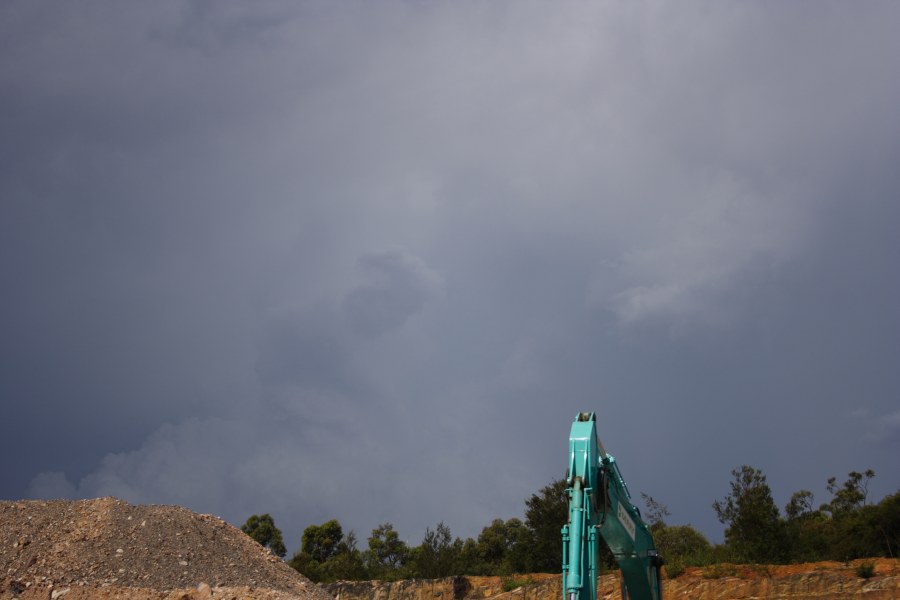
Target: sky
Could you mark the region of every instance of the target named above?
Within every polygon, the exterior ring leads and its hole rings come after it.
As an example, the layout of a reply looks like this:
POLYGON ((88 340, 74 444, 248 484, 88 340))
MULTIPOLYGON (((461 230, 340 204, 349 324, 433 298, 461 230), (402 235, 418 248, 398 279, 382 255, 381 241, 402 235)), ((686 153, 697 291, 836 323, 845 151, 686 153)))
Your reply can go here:
POLYGON ((0 499, 112 496, 136 503, 178 504, 240 524, 253 514, 271 513, 293 554, 305 527, 335 518, 363 542, 380 523, 390 522, 411 545, 442 520, 457 537, 475 536, 495 518, 523 517, 525 499, 565 473, 569 426, 579 411, 596 411, 602 443, 616 458, 638 505, 643 491, 669 507, 669 523, 693 525, 715 542, 724 536, 711 505, 728 494, 731 470, 746 464, 763 470, 780 507, 803 488, 824 504, 826 479, 871 467, 870 501, 900 490, 900 77, 900 4, 893 2, 675 2, 168 1, 148 2, 6 0, 0 8, 0 499))

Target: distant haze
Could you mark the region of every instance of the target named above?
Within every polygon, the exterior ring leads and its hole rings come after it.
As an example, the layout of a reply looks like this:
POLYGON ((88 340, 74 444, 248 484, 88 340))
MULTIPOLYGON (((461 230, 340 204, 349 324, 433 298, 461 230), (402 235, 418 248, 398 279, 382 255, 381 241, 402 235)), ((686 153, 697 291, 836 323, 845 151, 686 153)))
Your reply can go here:
POLYGON ((475 536, 494 518, 522 517, 525 498, 564 473, 569 426, 578 411, 596 411, 603 444, 616 457, 637 503, 642 490, 668 506, 672 523, 691 523, 717 542, 723 535, 710 504, 727 495, 731 469, 747 463, 763 470, 781 507, 797 489, 811 489, 822 504, 826 478, 872 467, 871 500, 900 489, 900 40, 897 2, 609 2, 148 2, 6 0, 0 11, 0 498, 114 496, 136 503, 175 503, 240 524, 253 513, 271 513, 294 553, 304 527, 335 517, 362 541, 383 521, 414 545, 441 520, 458 536, 475 536))

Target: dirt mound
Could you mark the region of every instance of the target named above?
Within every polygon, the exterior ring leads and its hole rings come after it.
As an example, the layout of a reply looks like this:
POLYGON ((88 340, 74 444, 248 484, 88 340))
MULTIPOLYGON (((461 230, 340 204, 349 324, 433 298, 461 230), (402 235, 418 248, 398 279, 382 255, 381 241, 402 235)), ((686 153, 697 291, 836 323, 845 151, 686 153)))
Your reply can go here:
POLYGON ((326 593, 240 531, 217 517, 197 514, 179 506, 133 505, 111 497, 96 500, 72 501, 68 500, 0 502, 0 598, 42 598, 74 600, 82 598, 122 598, 132 600, 229 598, 331 600, 326 593))

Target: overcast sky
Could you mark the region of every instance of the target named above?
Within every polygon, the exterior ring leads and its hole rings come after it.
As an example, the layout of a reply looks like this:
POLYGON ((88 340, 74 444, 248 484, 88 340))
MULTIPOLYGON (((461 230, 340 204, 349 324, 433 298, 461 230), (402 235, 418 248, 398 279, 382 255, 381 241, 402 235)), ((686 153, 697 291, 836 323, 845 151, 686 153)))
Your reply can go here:
POLYGON ((731 470, 746 463, 764 470, 779 506, 804 487, 826 503, 825 479, 873 467, 872 500, 900 489, 900 52, 900 2, 790 2, 147 2, 7 0, 0 7, 0 498, 115 497, 138 503, 175 503, 240 524, 253 513, 271 512, 294 553, 304 527, 335 517, 362 540, 387 520, 412 544, 442 520, 460 537, 475 536, 494 518, 523 517, 524 499, 565 472, 569 426, 578 411, 597 411, 600 439, 617 460, 633 493, 646 492, 670 507, 672 523, 691 523, 717 542, 723 535, 710 504, 728 493, 731 470))

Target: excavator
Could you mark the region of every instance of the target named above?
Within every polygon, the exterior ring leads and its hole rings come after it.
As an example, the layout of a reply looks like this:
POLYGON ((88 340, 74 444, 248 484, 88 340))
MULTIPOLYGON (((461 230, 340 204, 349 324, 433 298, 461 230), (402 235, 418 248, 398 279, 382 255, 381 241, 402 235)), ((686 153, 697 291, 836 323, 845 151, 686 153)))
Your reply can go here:
POLYGON ((597 437, 595 413, 578 413, 572 425, 569 442, 569 463, 567 473, 568 521, 562 528, 563 555, 562 560, 562 580, 563 600, 597 600, 596 584, 599 572, 598 551, 601 538, 610 549, 622 573, 622 600, 662 600, 661 569, 664 562, 655 547, 652 536, 639 511, 630 501, 630 494, 614 457, 607 453, 597 437))

